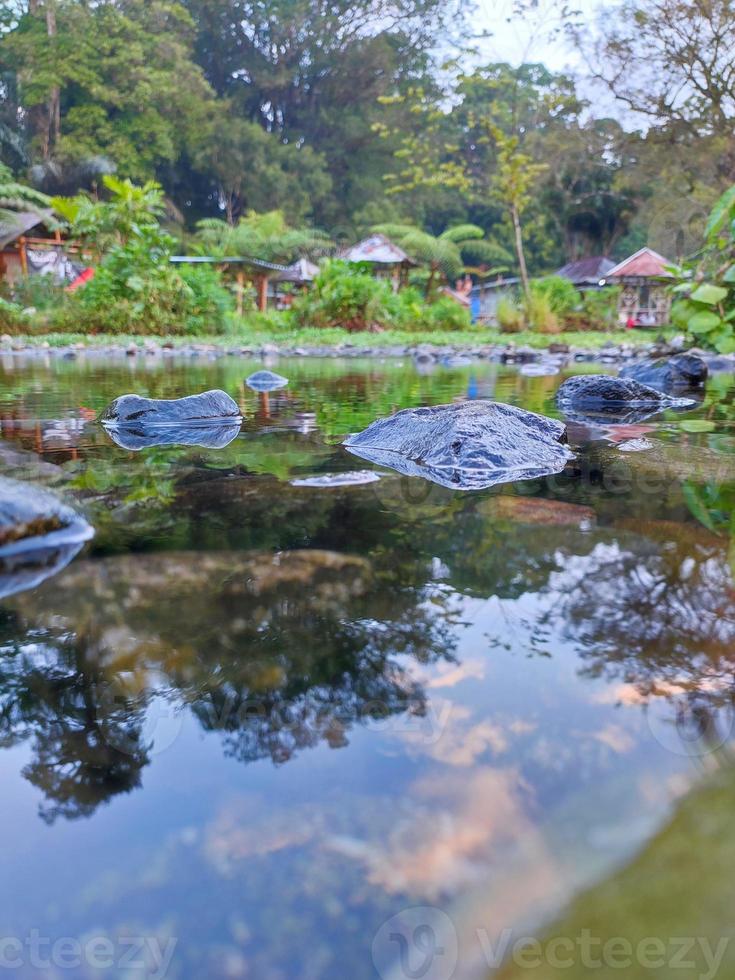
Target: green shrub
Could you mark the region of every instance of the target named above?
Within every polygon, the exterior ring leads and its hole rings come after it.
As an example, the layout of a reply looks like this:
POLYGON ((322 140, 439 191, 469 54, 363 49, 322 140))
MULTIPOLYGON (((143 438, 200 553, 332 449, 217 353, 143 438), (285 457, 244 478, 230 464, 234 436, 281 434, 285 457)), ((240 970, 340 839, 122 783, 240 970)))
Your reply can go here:
POLYGON ((526 322, 531 329, 544 334, 555 334, 561 332, 561 326, 558 315, 553 309, 551 296, 545 292, 531 290, 530 294, 524 301, 524 309, 526 322))
POLYGON ((571 282, 564 277, 554 275, 532 280, 529 285, 532 303, 539 299, 539 310, 547 310, 557 317, 563 317, 577 308, 581 302, 580 294, 571 282))
POLYGON ((735 185, 720 197, 709 216, 705 230, 705 242, 697 262, 672 269, 678 280, 672 291, 679 297, 672 307, 672 322, 687 332, 694 342, 724 354, 735 353, 735 185))
POLYGON ((498 302, 496 313, 496 318, 502 333, 516 333, 522 331, 525 326, 525 320, 523 312, 517 303, 506 297, 502 297, 498 302))
POLYGON ((0 333, 15 335, 29 332, 31 328, 31 318, 25 314, 21 306, 16 303, 0 298, 0 333))
POLYGON ((383 280, 376 279, 365 269, 340 261, 332 261, 324 264, 314 281, 312 288, 296 300, 291 309, 293 318, 299 326, 328 327, 341 327, 350 331, 359 331, 380 328, 391 324, 400 310, 390 284, 383 280))
POLYGON ((621 290, 621 286, 607 286, 603 289, 586 291, 582 295, 582 312, 586 328, 594 330, 610 330, 618 328, 618 306, 621 290))
POLYGON ((332 261, 324 264, 310 291, 298 297, 293 303, 289 316, 298 327, 340 327, 352 331, 398 328, 409 330, 465 330, 471 327, 470 311, 448 296, 442 296, 434 302, 427 303, 419 290, 409 286, 395 293, 389 282, 375 278, 368 269, 338 261, 332 261))
POLYGON ((137 234, 124 243, 113 246, 96 269, 94 278, 76 292, 51 315, 51 329, 66 331, 73 329, 87 333, 145 333, 157 335, 178 334, 186 335, 213 334, 224 331, 226 313, 232 308, 232 297, 223 285, 216 267, 206 265, 176 266, 169 262, 175 241, 158 226, 141 226, 137 234))
POLYGON ((431 329, 440 330, 468 330, 472 327, 470 310, 449 296, 444 295, 426 307, 428 318, 427 326, 431 329))

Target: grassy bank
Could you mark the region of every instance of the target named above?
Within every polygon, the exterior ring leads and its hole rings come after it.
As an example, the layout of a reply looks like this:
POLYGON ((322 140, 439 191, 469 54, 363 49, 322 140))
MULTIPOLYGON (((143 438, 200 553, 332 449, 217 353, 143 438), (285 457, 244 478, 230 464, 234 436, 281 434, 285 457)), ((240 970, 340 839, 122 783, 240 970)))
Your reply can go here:
MULTIPOLYGON (((90 346, 127 346, 133 343, 169 343, 176 347, 204 344, 226 347, 246 347, 259 348, 266 344, 274 344, 280 347, 336 347, 347 344, 362 347, 414 346, 419 344, 468 349, 491 344, 526 346, 545 350, 551 342, 589 349, 599 349, 606 345, 625 343, 640 346, 651 344, 661 333, 657 330, 626 330, 609 332, 591 331, 575 331, 551 335, 528 332, 506 334, 483 328, 477 328, 467 331, 422 331, 388 330, 378 333, 351 333, 345 330, 329 328, 282 328, 266 329, 243 325, 226 333, 212 336, 172 337, 149 336, 137 334, 124 335, 67 333, 20 335, 12 338, 13 346, 23 345, 38 346, 46 343, 51 347, 62 347, 80 343, 90 346)), ((675 331, 663 331, 664 336, 671 336, 675 331)))

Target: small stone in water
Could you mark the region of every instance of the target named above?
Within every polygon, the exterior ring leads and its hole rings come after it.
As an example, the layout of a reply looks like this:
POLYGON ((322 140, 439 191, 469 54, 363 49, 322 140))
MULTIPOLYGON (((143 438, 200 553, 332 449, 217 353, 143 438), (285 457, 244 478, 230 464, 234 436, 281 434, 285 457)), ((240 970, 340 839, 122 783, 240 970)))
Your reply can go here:
POLYGON ((268 370, 259 370, 249 376, 246 380, 246 384, 255 391, 264 392, 280 389, 288 384, 288 379, 273 372, 268 370))

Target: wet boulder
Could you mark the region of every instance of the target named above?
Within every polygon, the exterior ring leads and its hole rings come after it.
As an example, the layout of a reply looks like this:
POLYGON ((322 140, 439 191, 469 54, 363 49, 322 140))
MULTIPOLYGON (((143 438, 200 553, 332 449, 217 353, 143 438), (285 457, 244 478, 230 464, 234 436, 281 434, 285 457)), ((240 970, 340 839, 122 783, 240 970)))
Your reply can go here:
POLYGON ((269 370, 259 370, 248 377, 245 383, 253 390, 260 392, 268 392, 280 389, 288 385, 288 379, 276 373, 269 370))
POLYGON ((708 368, 704 360, 696 354, 680 353, 668 358, 656 360, 646 360, 630 364, 622 368, 619 373, 619 377, 634 380, 663 392, 667 392, 703 388, 708 375, 708 368))
POLYGON ((133 424, 139 427, 176 426, 186 429, 191 426, 206 425, 222 420, 237 421, 241 419, 240 410, 236 402, 224 391, 216 389, 199 394, 175 399, 153 399, 131 394, 124 395, 117 398, 106 408, 99 420, 108 428, 133 424))
POLYGON ((88 522, 74 510, 63 503, 51 492, 21 481, 0 477, 0 598, 34 587, 66 566, 79 551, 84 543, 93 536, 94 530, 88 522))
POLYGON ((557 405, 569 419, 586 422, 602 421, 623 423, 640 422, 668 408, 689 408, 696 403, 692 399, 672 397, 633 379, 603 375, 581 375, 566 379, 557 392, 557 405))
POLYGON ((406 409, 390 417, 375 421, 363 431, 348 438, 344 444, 350 453, 375 463, 387 466, 407 476, 418 476, 451 489, 469 490, 481 489, 502 483, 559 473, 573 456, 566 443, 566 428, 563 423, 508 405, 481 400, 448 405, 406 409))

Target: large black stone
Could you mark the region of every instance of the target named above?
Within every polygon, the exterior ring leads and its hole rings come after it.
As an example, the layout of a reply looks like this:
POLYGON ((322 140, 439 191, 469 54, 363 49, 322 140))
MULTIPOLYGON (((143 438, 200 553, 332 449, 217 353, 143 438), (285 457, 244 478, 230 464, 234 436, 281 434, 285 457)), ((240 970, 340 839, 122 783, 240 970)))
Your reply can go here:
POLYGON ((375 421, 362 432, 348 438, 344 444, 351 453, 372 462, 387 466, 405 475, 421 477, 452 489, 481 489, 501 483, 538 477, 560 472, 573 455, 565 443, 566 429, 563 423, 507 405, 488 401, 473 401, 449 405, 406 409, 390 417, 375 421))
POLYGON ((646 385, 632 379, 602 375, 581 375, 566 379, 557 392, 557 404, 567 417, 576 421, 593 422, 600 421, 626 423, 642 421, 668 408, 688 408, 695 404, 692 399, 674 398, 646 385))
POLYGON ((704 387, 708 374, 707 365, 703 359, 695 354, 682 353, 671 357, 654 360, 646 360, 627 365, 620 370, 619 374, 621 378, 631 379, 647 385, 663 392, 671 392, 704 387))
POLYGON ((53 493, 21 481, 0 477, 0 597, 4 597, 35 586, 66 566, 95 532, 90 524, 74 510, 61 502, 53 493))
POLYGON ((176 399, 152 399, 132 394, 123 395, 115 399, 102 414, 100 421, 107 427, 120 426, 134 424, 139 427, 180 426, 184 428, 226 420, 239 420, 241 417, 238 405, 226 392, 215 389, 199 394, 176 399))

